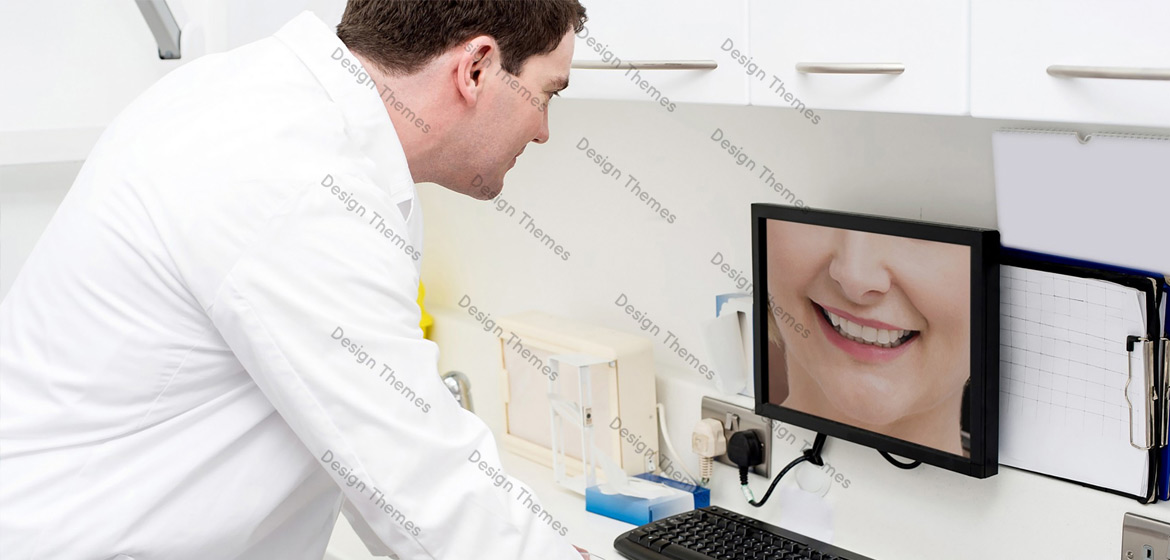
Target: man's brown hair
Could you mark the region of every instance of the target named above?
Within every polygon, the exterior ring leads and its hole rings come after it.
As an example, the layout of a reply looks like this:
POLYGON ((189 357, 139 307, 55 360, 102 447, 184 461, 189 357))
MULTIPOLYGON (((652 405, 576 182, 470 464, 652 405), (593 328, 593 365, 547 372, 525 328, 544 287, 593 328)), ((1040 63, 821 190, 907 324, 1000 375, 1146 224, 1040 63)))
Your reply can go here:
POLYGON ((517 75, 529 57, 553 52, 567 32, 581 33, 586 19, 585 8, 576 0, 349 0, 337 32, 338 37, 353 51, 366 57, 390 74, 412 75, 433 59, 449 49, 475 36, 486 35, 496 39, 500 50, 499 62, 504 70, 517 75))

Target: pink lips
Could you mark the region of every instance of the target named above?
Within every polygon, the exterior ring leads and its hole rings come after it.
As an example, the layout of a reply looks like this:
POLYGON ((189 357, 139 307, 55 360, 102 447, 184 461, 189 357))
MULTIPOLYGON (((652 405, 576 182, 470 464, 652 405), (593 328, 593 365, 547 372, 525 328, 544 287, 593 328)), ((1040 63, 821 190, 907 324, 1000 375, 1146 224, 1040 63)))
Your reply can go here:
MULTIPOLYGON (((815 305, 813 309, 823 333, 830 342, 858 361, 877 364, 890 362, 903 354, 916 344, 921 335, 917 335, 899 346, 892 348, 886 348, 857 342, 841 336, 815 305)), ((823 308, 860 325, 889 330, 909 330, 877 321, 859 319, 851 315, 829 307, 823 308)))

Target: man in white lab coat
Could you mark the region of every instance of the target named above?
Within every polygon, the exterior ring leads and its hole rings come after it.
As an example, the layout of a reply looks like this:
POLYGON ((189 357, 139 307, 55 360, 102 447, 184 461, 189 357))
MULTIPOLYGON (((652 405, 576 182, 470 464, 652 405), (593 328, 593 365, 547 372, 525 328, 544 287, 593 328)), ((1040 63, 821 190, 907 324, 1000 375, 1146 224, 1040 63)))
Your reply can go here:
POLYGON ((408 559, 572 560, 581 556, 565 539, 567 529, 519 496, 523 485, 500 474, 496 445, 486 426, 454 401, 437 376, 437 348, 421 337, 417 296, 422 227, 414 183, 433 182, 480 199, 492 198, 526 143, 547 141, 547 100, 567 84, 573 40, 586 15, 576 0, 418 2, 409 0, 351 0, 336 34, 312 14, 302 14, 268 39, 188 63, 149 89, 107 128, 0 308, 0 557, 7 559, 320 559, 340 509, 376 551, 408 559))

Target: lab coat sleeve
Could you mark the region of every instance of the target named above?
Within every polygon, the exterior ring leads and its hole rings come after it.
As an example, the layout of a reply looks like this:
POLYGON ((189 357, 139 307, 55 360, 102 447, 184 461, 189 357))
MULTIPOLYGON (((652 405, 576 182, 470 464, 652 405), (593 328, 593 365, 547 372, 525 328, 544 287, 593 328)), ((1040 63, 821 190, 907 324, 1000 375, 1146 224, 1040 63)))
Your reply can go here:
POLYGON ((402 559, 469 560, 581 560, 567 539, 570 530, 542 507, 524 484, 503 474, 491 431, 475 416, 459 407, 437 373, 437 346, 421 337, 415 260, 422 256, 406 235, 406 222, 386 193, 357 176, 333 173, 331 182, 340 189, 323 188, 314 178, 266 216, 217 290, 208 311, 216 328, 251 376, 318 463, 329 474, 378 539, 402 559))

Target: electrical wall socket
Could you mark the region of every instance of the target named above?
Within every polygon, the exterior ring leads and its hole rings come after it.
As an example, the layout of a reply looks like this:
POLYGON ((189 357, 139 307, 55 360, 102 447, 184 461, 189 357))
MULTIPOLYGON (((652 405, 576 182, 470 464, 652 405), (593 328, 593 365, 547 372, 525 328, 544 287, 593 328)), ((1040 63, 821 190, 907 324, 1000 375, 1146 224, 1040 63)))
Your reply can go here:
POLYGON ((1121 560, 1170 560, 1170 523, 1136 515, 1126 512, 1123 523, 1122 547, 1121 560))
MULTIPOLYGON (((714 418, 724 425, 724 434, 729 442, 734 432, 749 429, 756 432, 764 447, 763 455, 764 459, 763 463, 752 468, 751 472, 764 477, 771 477, 772 432, 770 419, 756 415, 753 410, 705 396, 702 401, 701 419, 714 418)), ((736 467, 725 454, 716 457, 716 460, 729 466, 736 467)))

